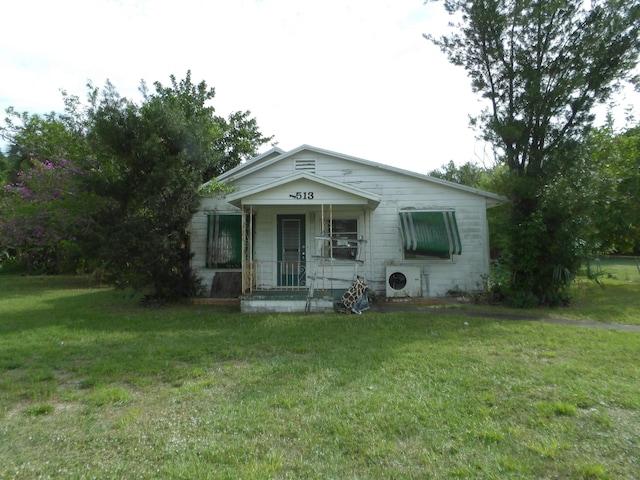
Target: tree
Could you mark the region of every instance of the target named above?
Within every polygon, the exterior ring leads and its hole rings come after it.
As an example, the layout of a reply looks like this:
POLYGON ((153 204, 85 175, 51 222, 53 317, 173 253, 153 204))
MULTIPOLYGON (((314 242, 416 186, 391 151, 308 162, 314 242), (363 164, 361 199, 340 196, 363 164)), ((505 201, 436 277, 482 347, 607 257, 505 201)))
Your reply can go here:
POLYGON ((479 166, 469 161, 458 168, 453 161, 448 161, 450 162, 439 169, 434 170, 428 173, 428 175, 434 177, 475 188, 480 188, 483 177, 489 174, 490 170, 479 166))
POLYGON ((213 107, 209 105, 216 93, 203 82, 194 84, 188 71, 185 79, 179 81, 172 75, 170 87, 156 81, 153 92, 142 82, 140 104, 121 96, 109 81, 102 90, 88 84, 88 105, 83 105, 77 97, 64 94, 65 113, 42 116, 15 113, 12 109, 1 134, 10 138, 10 155, 5 170, 10 183, 0 198, 4 212, 11 212, 12 231, 16 235, 0 238, 2 247, 19 245, 21 254, 34 256, 41 246, 30 242, 18 242, 14 239, 46 238, 46 251, 55 261, 63 245, 76 247, 79 257, 102 269, 106 280, 115 285, 148 290, 150 297, 163 301, 194 295, 199 287, 191 268, 188 225, 200 202, 199 187, 206 181, 256 154, 258 147, 272 139, 262 135, 250 112, 234 112, 226 119, 216 115, 213 107), (34 226, 48 226, 49 236, 35 235, 34 226), (44 211, 51 221, 45 224, 40 216, 44 211))
POLYGON ((139 105, 120 97, 114 87, 108 84, 99 101, 91 111, 90 139, 96 147, 96 155, 101 174, 95 178, 94 190, 111 200, 99 214, 93 242, 94 248, 104 265, 108 280, 120 286, 130 286, 140 289, 152 287, 154 297, 164 300, 196 293, 197 284, 188 266, 189 253, 187 228, 190 216, 198 202, 197 191, 210 140, 206 135, 211 127, 211 115, 207 115, 203 103, 210 98, 208 92, 189 91, 191 98, 167 92, 157 96, 145 94, 144 104, 139 105), (202 122, 195 121, 199 114, 203 114, 202 122))
POLYGON ((178 82, 172 75, 170 88, 156 82, 152 93, 142 84, 143 101, 140 105, 121 97, 110 83, 99 94, 95 91, 89 96, 94 100, 89 112, 89 135, 101 174, 96 178, 95 191, 111 200, 99 218, 100 231, 95 235, 94 244, 113 283, 139 288, 151 287, 153 297, 161 301, 197 294, 198 283, 190 264, 188 225, 200 202, 199 188, 203 182, 235 166, 244 159, 255 154, 258 147, 271 139, 261 134, 254 119, 249 118, 249 112, 231 114, 229 122, 215 115, 213 107, 207 105, 216 93, 204 83, 192 84, 189 71, 186 78, 178 82))
POLYGON ((84 262, 77 241, 91 220, 91 210, 99 200, 79 187, 79 179, 88 174, 87 162, 78 161, 89 156, 88 143, 69 121, 69 117, 53 113, 38 115, 17 112, 9 107, 1 133, 9 142, 8 156, 3 159, 2 175, 0 193, 0 249, 27 266, 29 271, 44 273, 74 273, 84 262))
MULTIPOLYGON (((90 153, 88 146, 82 134, 73 123, 68 115, 62 115, 52 112, 42 115, 18 112, 11 107, 7 109, 4 124, 1 130, 2 137, 9 140, 8 154, 4 163, 5 174, 8 181, 14 181, 19 173, 38 166, 44 159, 56 163, 61 160, 79 159, 88 157, 90 153)), ((64 102, 68 104, 66 96, 64 102)))
POLYGON ((637 201, 640 196, 640 126, 629 128, 622 132, 615 132, 611 119, 606 125, 593 130, 587 138, 586 147, 587 153, 585 157, 591 167, 586 176, 591 179, 591 185, 586 189, 591 200, 590 205, 593 211, 590 215, 591 225, 591 243, 596 247, 595 252, 600 254, 617 253, 640 253, 640 206, 637 201))
POLYGON ((569 182, 562 181, 570 176, 572 165, 580 159, 580 146, 594 119, 592 111, 595 105, 608 99, 621 81, 628 78, 637 64, 640 45, 640 4, 634 1, 617 0, 584 2, 577 0, 443 0, 444 8, 457 19, 453 32, 439 38, 425 35, 445 53, 453 64, 464 67, 471 79, 473 90, 486 98, 489 106, 472 123, 482 129, 484 138, 493 144, 510 171, 508 192, 512 203, 508 247, 506 259, 511 274, 507 294, 522 297, 528 296, 540 303, 556 303, 566 300, 566 286, 585 252, 585 246, 574 230, 577 221, 571 208, 565 208, 564 201, 571 205, 569 182))
POLYGON ((7 183, 9 178, 9 172, 10 168, 8 160, 4 153, 0 149, 0 185, 3 185, 7 183))

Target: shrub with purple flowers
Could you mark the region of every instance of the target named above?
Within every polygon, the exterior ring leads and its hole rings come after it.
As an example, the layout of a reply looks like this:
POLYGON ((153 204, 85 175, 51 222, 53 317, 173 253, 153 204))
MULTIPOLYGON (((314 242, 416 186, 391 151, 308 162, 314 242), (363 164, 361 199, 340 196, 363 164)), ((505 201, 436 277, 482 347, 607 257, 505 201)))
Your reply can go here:
POLYGON ((75 240, 80 233, 88 228, 91 221, 92 210, 91 205, 96 203, 87 193, 83 193, 79 187, 79 178, 82 173, 67 160, 55 160, 44 159, 36 162, 34 166, 16 175, 16 180, 0 188, 0 245, 16 259, 26 263, 29 272, 50 274, 76 271, 80 262, 79 253, 75 240))
POLYGON ((17 113, 10 109, 1 133, 11 141, 8 160, 0 160, 0 178, 8 179, 0 190, 0 250, 26 262, 30 271, 49 273, 99 267, 105 280, 114 285, 144 290, 160 302, 195 295, 200 284, 191 268, 188 229, 190 221, 200 202, 200 185, 255 154, 259 146, 272 139, 263 136, 249 112, 234 112, 226 119, 218 116, 209 104, 215 92, 204 83, 193 84, 188 71, 186 78, 178 82, 173 75, 168 88, 156 81, 153 93, 142 83, 143 101, 139 104, 120 96, 109 81, 102 90, 88 84, 88 105, 82 105, 77 97, 64 94, 65 113, 41 116, 17 113))

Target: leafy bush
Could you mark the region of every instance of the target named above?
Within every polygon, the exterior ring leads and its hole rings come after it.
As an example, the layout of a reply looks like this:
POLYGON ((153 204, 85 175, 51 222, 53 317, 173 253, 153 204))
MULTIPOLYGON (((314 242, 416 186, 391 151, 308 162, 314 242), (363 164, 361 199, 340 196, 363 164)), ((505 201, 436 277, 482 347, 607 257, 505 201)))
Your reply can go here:
POLYGON ((5 252, 3 255, 0 255, 0 274, 19 274, 23 273, 27 271, 27 266, 25 262, 5 252))

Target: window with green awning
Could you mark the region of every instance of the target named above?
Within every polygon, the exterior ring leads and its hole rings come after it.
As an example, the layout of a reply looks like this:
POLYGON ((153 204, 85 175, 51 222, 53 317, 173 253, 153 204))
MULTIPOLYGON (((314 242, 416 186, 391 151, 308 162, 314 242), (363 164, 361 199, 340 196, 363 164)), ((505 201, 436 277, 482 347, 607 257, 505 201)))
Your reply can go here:
POLYGON ((454 211, 415 211, 401 211, 399 214, 404 253, 407 259, 424 257, 451 258, 451 255, 460 255, 462 251, 461 242, 454 211))

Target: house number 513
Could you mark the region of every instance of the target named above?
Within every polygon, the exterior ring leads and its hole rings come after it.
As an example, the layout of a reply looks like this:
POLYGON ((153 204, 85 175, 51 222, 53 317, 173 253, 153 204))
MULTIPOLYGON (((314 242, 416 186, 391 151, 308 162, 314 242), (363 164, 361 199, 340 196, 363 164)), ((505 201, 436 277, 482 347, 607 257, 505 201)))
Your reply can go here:
POLYGON ((309 200, 314 198, 314 192, 297 192, 294 194, 290 194, 289 197, 298 200, 309 200))

